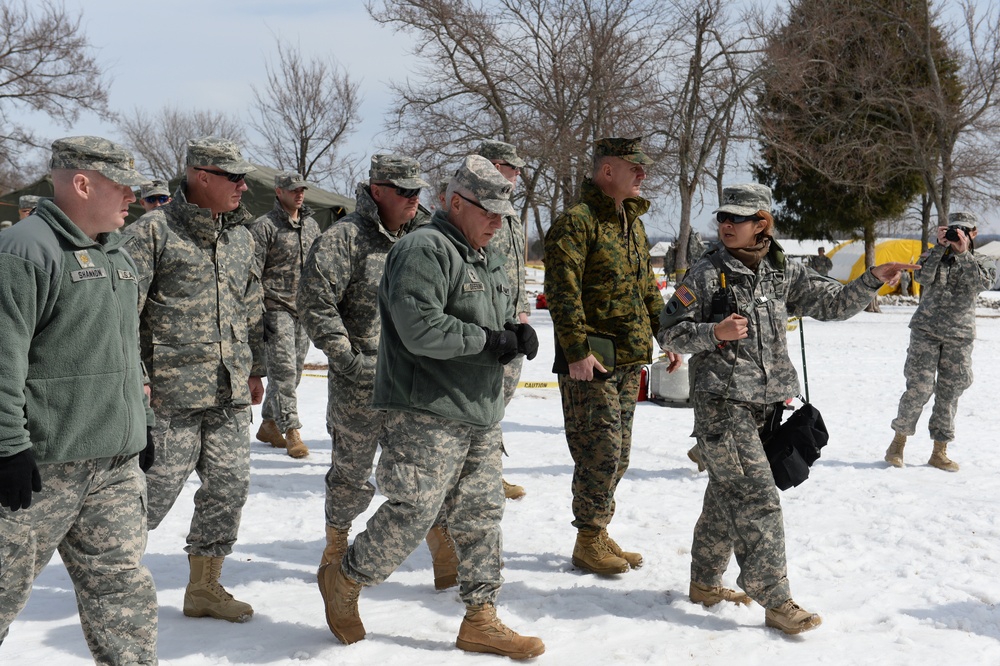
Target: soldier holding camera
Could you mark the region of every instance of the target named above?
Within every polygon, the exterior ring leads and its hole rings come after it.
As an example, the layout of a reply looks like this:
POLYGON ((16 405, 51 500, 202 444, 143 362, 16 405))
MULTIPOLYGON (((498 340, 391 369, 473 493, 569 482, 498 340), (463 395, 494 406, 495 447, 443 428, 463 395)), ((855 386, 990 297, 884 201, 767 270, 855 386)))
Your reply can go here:
POLYGON ((975 336, 975 303, 978 292, 992 288, 996 278, 996 267, 992 259, 975 253, 973 241, 977 234, 977 216, 969 211, 949 214, 949 226, 937 229, 938 245, 924 253, 919 260, 921 267, 913 276, 923 287, 920 303, 910 322, 911 336, 904 369, 906 389, 900 399, 897 415, 891 425, 895 435, 885 455, 886 462, 895 467, 903 467, 903 449, 908 435, 913 435, 922 410, 933 392, 935 399, 929 425, 934 450, 927 464, 948 471, 959 471, 959 466, 947 457, 947 444, 954 439, 954 420, 959 397, 972 383, 971 355, 975 336))

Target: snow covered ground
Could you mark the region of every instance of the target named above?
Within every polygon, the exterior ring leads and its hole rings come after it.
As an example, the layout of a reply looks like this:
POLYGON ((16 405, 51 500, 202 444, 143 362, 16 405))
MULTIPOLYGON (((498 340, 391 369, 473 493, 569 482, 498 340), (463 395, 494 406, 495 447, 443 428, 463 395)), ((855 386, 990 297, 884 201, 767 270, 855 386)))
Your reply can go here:
MULTIPOLYGON (((926 466, 930 450, 925 415, 906 450, 906 469, 890 469, 882 461, 903 382, 902 369, 913 307, 897 305, 841 323, 805 322, 811 399, 823 412, 832 439, 804 485, 783 493, 790 579, 795 600, 824 616, 822 627, 795 638, 764 628, 760 606, 703 608, 687 601, 691 536, 707 479, 685 457, 692 425, 691 409, 638 404, 632 465, 618 492, 618 511, 610 532, 622 546, 644 553, 643 568, 611 579, 582 574, 569 562, 576 531, 570 526, 570 459, 564 442, 558 392, 552 388, 520 389, 503 424, 507 444, 506 477, 528 489, 524 500, 508 503, 504 521, 505 583, 499 602, 500 617, 517 630, 542 637, 548 649, 537 664, 1000 664, 1000 521, 997 516, 1000 482, 997 446, 1000 418, 994 392, 1000 384, 1000 322, 997 309, 981 308, 975 355, 976 382, 961 401, 952 456, 963 468, 955 475, 926 466)), ((230 591, 254 605, 257 615, 244 626, 184 617, 180 609, 188 570, 183 545, 192 509, 193 479, 162 526, 151 534, 145 561, 155 576, 160 601, 159 656, 165 665, 488 664, 500 658, 463 654, 454 645, 463 610, 454 591, 434 592, 427 548, 421 546, 384 585, 362 591, 360 607, 369 637, 354 646, 341 646, 327 629, 314 574, 323 548, 323 480, 331 451, 325 430, 326 380, 311 374, 302 380, 300 399, 310 457, 297 461, 256 442, 252 454, 252 486, 235 552, 226 562, 223 578, 230 591)), ((71 583, 57 556, 38 579, 31 599, 0 649, 0 664, 91 664, 79 625, 71 583)), ((523 380, 551 381, 552 333, 547 311, 531 316, 543 346, 537 359, 525 365, 523 380)), ((793 361, 800 367, 798 331, 788 333, 793 361)), ((733 561, 726 582, 735 584, 737 569, 733 561)), ((362 530, 367 513, 354 524, 362 530)))

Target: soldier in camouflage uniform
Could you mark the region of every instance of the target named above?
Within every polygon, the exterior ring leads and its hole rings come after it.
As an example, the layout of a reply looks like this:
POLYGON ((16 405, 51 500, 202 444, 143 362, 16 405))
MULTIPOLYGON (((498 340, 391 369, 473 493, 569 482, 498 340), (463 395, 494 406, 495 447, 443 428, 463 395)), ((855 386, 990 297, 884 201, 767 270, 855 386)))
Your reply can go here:
MULTIPOLYGON (((617 574, 642 565, 641 554, 623 551, 606 532, 615 511, 614 493, 629 464, 632 427, 642 364, 651 362, 652 340, 663 303, 650 262, 649 244, 640 215, 648 210, 650 203, 639 196, 646 165, 653 162, 642 150, 640 139, 605 138, 595 142, 593 178, 583 180, 580 200, 554 221, 545 237, 545 291, 557 341, 568 363, 569 374, 559 374, 566 438, 575 464, 572 484, 574 524, 578 531, 573 553, 573 565, 597 574, 617 574), (595 373, 607 370, 589 348, 587 335, 596 333, 613 338, 617 349, 613 372, 606 380, 595 381, 595 373)), ((674 371, 681 359, 672 355, 669 370, 674 371)))
POLYGON ((786 567, 782 513, 778 493, 759 435, 774 412, 799 391, 797 376, 787 353, 786 324, 789 315, 811 316, 821 320, 844 320, 868 305, 883 282, 894 283, 907 264, 885 264, 871 269, 847 285, 823 277, 795 262, 786 262, 783 251, 772 238, 771 195, 769 188, 753 183, 726 187, 717 216, 721 241, 691 268, 661 313, 657 338, 662 348, 692 355, 690 367, 694 377, 693 405, 699 453, 710 475, 702 512, 694 531, 689 595, 693 602, 710 606, 723 601, 747 604, 753 599, 766 608, 765 624, 793 635, 819 626, 821 618, 800 608, 791 598, 786 567), (738 583, 746 594, 722 586, 722 578, 734 549, 740 568, 738 583), (732 313, 713 311, 713 297, 725 283, 723 294, 736 305, 732 313))
POLYGON ((923 254, 918 261, 921 267, 914 276, 923 288, 919 305, 910 322, 911 336, 904 370, 906 389, 899 401, 897 417, 890 424, 895 434, 884 459, 894 467, 903 467, 903 449, 908 435, 913 435, 922 410, 932 394, 936 397, 928 426, 934 449, 927 464, 948 471, 958 471, 960 467, 947 456, 947 444, 954 439, 954 421, 959 397, 973 382, 971 358, 975 333, 975 305, 978 292, 992 288, 996 279, 996 265, 990 258, 975 253, 973 241, 977 234, 977 216, 969 211, 949 214, 949 227, 937 227, 938 244, 923 254))
POLYGON ((213 617, 242 623, 253 615, 251 605, 236 600, 218 583, 224 557, 232 551, 249 487, 249 442, 250 404, 259 404, 263 396, 262 311, 261 290, 252 234, 246 226, 252 215, 239 201, 247 187, 243 176, 254 168, 231 140, 207 137, 188 141, 185 176, 170 203, 142 216, 127 232, 132 238, 127 246, 138 268, 142 352, 151 387, 151 402, 157 421, 154 437, 161 456, 148 475, 150 529, 155 529, 171 508, 191 472, 197 470, 201 485, 194 497, 195 508, 187 543, 191 573, 184 597, 184 614, 193 617, 213 617))
MULTIPOLYGON (((369 182, 358 184, 355 211, 337 221, 321 235, 304 267, 298 301, 306 331, 328 358, 328 389, 327 426, 332 442, 332 464, 326 476, 326 544, 318 571, 318 581, 324 600, 329 598, 334 575, 345 551, 352 522, 369 506, 375 489, 369 480, 377 449, 385 433, 386 412, 371 408, 380 328, 377 293, 387 253, 407 232, 417 210, 420 189, 429 186, 420 176, 419 162, 406 156, 375 154, 371 160, 369 182)), ((452 541, 443 525, 436 525, 427 538, 434 557, 436 587, 441 590, 457 583, 456 561, 452 541)))
MULTIPOLYGON (((530 312, 525 286, 525 241, 524 228, 517 214, 504 217, 503 224, 491 241, 491 246, 507 259, 505 265, 508 281, 514 293, 515 315, 520 323, 527 323, 530 312)), ((501 141, 484 140, 473 153, 489 159, 503 176, 516 187, 518 176, 526 162, 517 155, 515 146, 501 141)), ((519 382, 524 359, 523 355, 519 355, 511 362, 504 366, 504 395, 505 405, 509 405, 519 382)), ((515 500, 526 495, 523 486, 508 483, 504 478, 503 483, 505 498, 515 500)))
POLYGON ((512 186, 484 157, 469 155, 447 189, 448 212, 437 211, 429 224, 397 241, 387 256, 378 294, 381 329, 375 378, 374 407, 387 410, 386 433, 376 475, 379 487, 387 498, 352 544, 336 571, 326 609, 329 628, 343 643, 353 643, 366 637, 357 606, 361 586, 381 583, 410 555, 444 507, 459 557, 460 596, 467 608, 457 641, 459 649, 528 659, 544 652, 541 640, 516 634, 497 619, 494 605, 501 585, 501 522, 504 506, 501 478, 499 423, 503 414, 501 363, 509 362, 520 350, 532 359, 537 351, 537 339, 528 324, 515 324, 513 303, 502 265, 504 259, 486 245, 502 223, 502 216, 514 214, 510 201, 512 186))
POLYGON ((41 198, 40 196, 32 195, 20 195, 18 203, 18 210, 19 220, 23 219, 30 215, 36 208, 41 198))
POLYGON ((818 247, 818 254, 810 259, 810 267, 822 276, 828 276, 833 267, 833 262, 825 253, 825 247, 818 247))
POLYGON ((310 341, 298 313, 296 301, 302 267, 320 230, 309 207, 304 205, 305 190, 311 185, 296 172, 286 172, 275 175, 276 200, 272 210, 255 221, 250 228, 254 237, 263 293, 266 361, 268 382, 261 412, 262 421, 255 438, 277 448, 285 448, 289 456, 300 459, 310 453, 299 435, 302 425, 298 415, 296 389, 300 381, 310 341))
POLYGON ((28 599, 33 583, 57 548, 74 585, 84 635, 96 664, 156 664, 157 602, 152 576, 141 562, 147 539, 145 505, 146 485, 137 454, 148 448, 147 427, 153 424, 143 391, 138 342, 137 287, 134 264, 121 247, 124 239, 117 233, 135 197, 131 189, 145 180, 134 170, 132 155, 114 143, 98 137, 71 137, 53 142, 51 163, 54 198, 42 200, 34 214, 0 236, 0 336, 5 346, 0 358, 0 505, 0 643, 28 599))
POLYGON ((171 199, 167 181, 159 179, 155 179, 140 186, 139 199, 140 205, 148 212, 168 203, 171 199))

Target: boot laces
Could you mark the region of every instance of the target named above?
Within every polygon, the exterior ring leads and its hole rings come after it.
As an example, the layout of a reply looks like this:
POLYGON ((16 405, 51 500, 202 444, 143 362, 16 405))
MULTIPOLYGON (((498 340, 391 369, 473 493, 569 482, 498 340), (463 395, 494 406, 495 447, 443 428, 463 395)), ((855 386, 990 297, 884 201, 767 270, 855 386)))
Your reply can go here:
POLYGON ((497 617, 495 607, 491 606, 483 609, 487 616, 481 624, 477 622, 477 628, 484 633, 492 636, 508 638, 514 635, 513 630, 508 627, 497 617))

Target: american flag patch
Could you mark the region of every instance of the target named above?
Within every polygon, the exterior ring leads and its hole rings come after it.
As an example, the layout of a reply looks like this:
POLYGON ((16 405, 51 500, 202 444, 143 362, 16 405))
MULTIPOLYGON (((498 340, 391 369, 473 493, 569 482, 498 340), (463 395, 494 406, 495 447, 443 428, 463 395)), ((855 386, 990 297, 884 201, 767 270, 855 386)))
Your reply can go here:
POLYGON ((674 295, 686 308, 696 301, 696 296, 684 285, 680 285, 676 290, 674 295))

